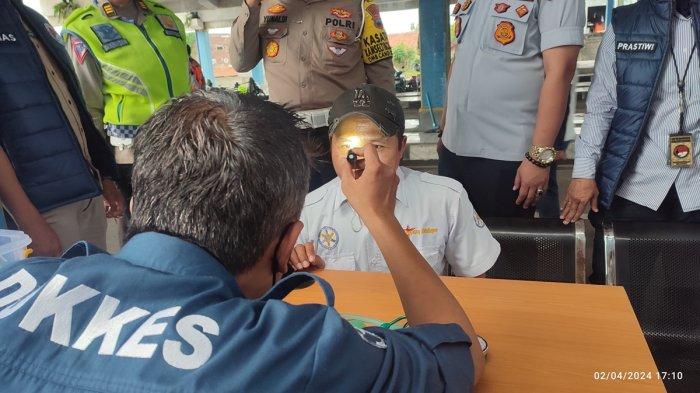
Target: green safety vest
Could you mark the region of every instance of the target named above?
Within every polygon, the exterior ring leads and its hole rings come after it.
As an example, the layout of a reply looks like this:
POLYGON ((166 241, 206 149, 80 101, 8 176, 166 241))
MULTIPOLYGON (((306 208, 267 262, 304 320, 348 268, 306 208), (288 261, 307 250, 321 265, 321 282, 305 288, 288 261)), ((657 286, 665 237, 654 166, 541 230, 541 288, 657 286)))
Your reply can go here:
POLYGON ((189 92, 189 57, 187 53, 184 25, 169 9, 149 0, 145 0, 138 5, 149 9, 141 26, 118 19, 109 19, 95 4, 83 7, 73 12, 65 22, 64 39, 69 39, 68 35, 74 35, 85 42, 101 68, 103 79, 102 90, 104 97, 104 124, 107 129, 111 125, 126 129, 132 128, 133 134, 126 137, 134 137, 137 126, 141 125, 160 107, 171 99, 189 92))

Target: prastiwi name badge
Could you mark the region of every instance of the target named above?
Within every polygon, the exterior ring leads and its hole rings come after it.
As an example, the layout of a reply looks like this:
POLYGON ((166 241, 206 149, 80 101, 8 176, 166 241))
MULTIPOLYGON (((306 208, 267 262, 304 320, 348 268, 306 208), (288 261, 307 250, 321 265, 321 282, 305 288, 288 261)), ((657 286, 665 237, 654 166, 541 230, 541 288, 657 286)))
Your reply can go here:
POLYGON ((668 164, 672 167, 689 167, 693 166, 693 158, 694 152, 692 135, 688 133, 678 133, 669 135, 669 157, 668 164))

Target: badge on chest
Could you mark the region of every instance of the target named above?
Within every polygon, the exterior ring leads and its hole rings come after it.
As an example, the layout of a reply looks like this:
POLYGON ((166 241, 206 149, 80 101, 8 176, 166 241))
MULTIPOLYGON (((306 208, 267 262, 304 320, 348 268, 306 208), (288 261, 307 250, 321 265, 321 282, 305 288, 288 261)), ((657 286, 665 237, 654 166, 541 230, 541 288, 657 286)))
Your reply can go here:
POLYGON ((678 133, 669 135, 669 155, 668 164, 672 167, 689 167, 693 166, 693 161, 694 149, 692 135, 688 133, 678 133))

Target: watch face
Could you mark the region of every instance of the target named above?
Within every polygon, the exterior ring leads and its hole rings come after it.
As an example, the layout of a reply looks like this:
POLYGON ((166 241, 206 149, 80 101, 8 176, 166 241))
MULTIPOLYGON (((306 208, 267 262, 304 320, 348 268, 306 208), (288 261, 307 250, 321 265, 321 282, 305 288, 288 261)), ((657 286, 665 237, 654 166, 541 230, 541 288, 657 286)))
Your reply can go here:
POLYGON ((556 154, 555 152, 549 149, 542 151, 539 155, 539 157, 540 161, 547 164, 553 162, 555 158, 556 154))

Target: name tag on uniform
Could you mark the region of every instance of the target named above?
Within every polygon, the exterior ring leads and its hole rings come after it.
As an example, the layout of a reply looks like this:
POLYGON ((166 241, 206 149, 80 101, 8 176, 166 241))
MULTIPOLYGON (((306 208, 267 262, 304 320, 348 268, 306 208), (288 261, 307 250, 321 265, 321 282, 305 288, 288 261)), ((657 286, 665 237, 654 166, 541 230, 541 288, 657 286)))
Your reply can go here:
POLYGON ((687 133, 677 133, 669 135, 669 158, 668 162, 671 167, 689 167, 693 166, 693 144, 692 135, 687 133))
POLYGON ((621 41, 616 43, 616 51, 623 53, 651 53, 655 52, 657 47, 657 43, 653 42, 623 42, 621 41))
POLYGON ((163 28, 166 35, 172 36, 177 38, 181 38, 181 36, 177 25, 173 19, 168 15, 160 14, 156 14, 156 18, 163 28))

